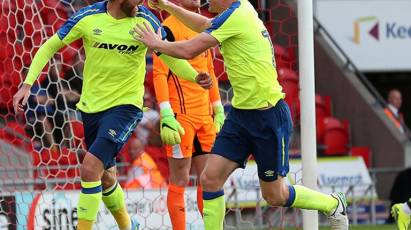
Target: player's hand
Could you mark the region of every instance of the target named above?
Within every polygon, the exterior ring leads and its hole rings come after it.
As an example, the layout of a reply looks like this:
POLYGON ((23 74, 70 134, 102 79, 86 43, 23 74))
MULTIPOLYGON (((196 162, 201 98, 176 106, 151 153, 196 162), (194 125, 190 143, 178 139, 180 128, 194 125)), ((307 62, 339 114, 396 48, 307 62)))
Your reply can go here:
POLYGON ((161 36, 162 38, 161 31, 161 27, 157 32, 157 34, 152 31, 152 30, 146 22, 144 22, 144 26, 138 24, 134 27, 134 31, 133 35, 134 39, 135 39, 145 44, 148 48, 156 50, 155 49, 156 45, 161 41, 161 36))
POLYGON ((160 111, 161 115, 161 119, 160 124, 161 125, 160 134, 163 144, 172 145, 180 144, 181 143, 181 139, 180 135, 184 135, 185 133, 184 129, 182 127, 179 122, 175 119, 174 114, 171 108, 167 108, 165 109, 161 109, 160 111))
POLYGON ((24 107, 26 104, 30 95, 30 93, 31 85, 30 85, 23 83, 23 85, 21 87, 13 97, 13 105, 15 113, 16 114, 23 112, 24 112, 24 107))
POLYGON ((221 102, 217 103, 214 103, 213 108, 214 114, 214 126, 216 133, 219 133, 224 123, 225 119, 224 107, 222 106, 221 102))
POLYGON ((210 89, 212 87, 213 83, 211 76, 207 73, 203 72, 201 72, 196 76, 195 80, 197 84, 198 83, 202 88, 206 89, 210 89))
POLYGON ((149 0, 148 2, 148 6, 153 9, 158 10, 163 10, 168 6, 169 2, 168 0, 149 0))

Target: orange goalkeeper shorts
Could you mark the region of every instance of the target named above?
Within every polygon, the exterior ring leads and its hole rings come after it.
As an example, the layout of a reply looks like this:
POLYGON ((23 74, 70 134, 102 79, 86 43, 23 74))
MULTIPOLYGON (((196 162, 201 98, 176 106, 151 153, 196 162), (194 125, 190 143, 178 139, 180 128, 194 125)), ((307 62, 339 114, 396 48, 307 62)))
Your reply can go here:
POLYGON ((175 158, 179 159, 192 157, 194 155, 199 155, 210 152, 214 143, 216 136, 216 134, 213 123, 213 119, 211 115, 206 116, 204 115, 195 115, 177 114, 176 117, 177 121, 181 124, 185 131, 185 134, 181 138, 181 143, 177 145, 172 146, 168 145, 166 147, 167 157, 171 158, 175 158))

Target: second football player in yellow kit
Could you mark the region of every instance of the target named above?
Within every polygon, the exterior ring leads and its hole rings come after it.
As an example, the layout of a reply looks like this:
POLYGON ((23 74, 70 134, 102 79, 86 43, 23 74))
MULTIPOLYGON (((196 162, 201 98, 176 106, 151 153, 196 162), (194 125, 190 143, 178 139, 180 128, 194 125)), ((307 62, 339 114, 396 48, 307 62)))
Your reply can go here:
MULTIPOLYGON (((158 101, 162 115, 175 114, 177 120, 184 130, 184 135, 181 136, 181 143, 173 146, 167 144, 166 149, 170 170, 170 174, 167 199, 168 209, 172 224, 174 230, 185 230, 186 226, 184 192, 189 180, 190 169, 193 168, 198 177, 199 177, 204 168, 207 155, 210 152, 216 137, 216 133, 220 130, 225 118, 224 114, 224 110, 220 99, 218 85, 214 72, 211 50, 207 50, 189 61, 193 68, 200 72, 208 72, 213 80, 213 87, 208 90, 201 88, 195 83, 177 78, 176 74, 171 71, 158 57, 154 56, 153 75, 157 101, 158 101)), ((163 26, 167 33, 167 41, 177 41, 191 39, 199 34, 188 28, 174 16, 170 16, 163 22, 163 26)), ((180 5, 186 9, 195 12, 200 6, 200 0, 181 0, 180 5)), ((201 187, 199 185, 197 191, 197 202, 199 210, 202 213, 203 204, 201 187)))
POLYGON ((149 4, 154 8, 162 9, 178 18, 189 27, 200 34, 190 40, 170 42, 161 40, 148 26, 137 25, 135 31, 139 35, 135 38, 156 51, 175 57, 189 59, 209 49, 218 45, 224 58, 227 74, 233 90, 232 107, 217 138, 200 179, 203 190, 204 207, 203 209, 205 230, 224 230, 225 202, 223 185, 235 169, 245 167, 248 157, 252 154, 257 165, 259 182, 263 198, 272 206, 289 207, 321 211, 328 216, 332 230, 349 230, 346 199, 344 193, 339 192, 328 195, 310 189, 300 185, 287 185, 286 177, 289 170, 288 153, 289 142, 293 128, 289 108, 283 99, 285 95, 277 79, 276 66, 273 45, 266 27, 249 1, 245 0, 209 0, 209 12, 219 13, 215 18, 211 19, 195 14, 180 7, 167 0, 149 0, 149 4))

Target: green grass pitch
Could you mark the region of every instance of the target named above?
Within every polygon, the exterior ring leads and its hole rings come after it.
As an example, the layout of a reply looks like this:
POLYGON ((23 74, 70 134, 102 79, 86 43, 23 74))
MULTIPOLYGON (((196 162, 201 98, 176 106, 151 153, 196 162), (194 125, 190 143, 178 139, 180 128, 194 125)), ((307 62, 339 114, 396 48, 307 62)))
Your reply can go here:
MULTIPOLYGON (((360 225, 356 226, 350 226, 349 230, 396 230, 397 228, 393 225, 360 225)), ((330 230, 330 228, 328 227, 320 227, 320 230, 330 230)), ((296 228, 287 228, 283 230, 296 230, 296 228)), ((279 229, 265 229, 268 230, 281 230, 279 229)), ((298 229, 301 230, 301 229, 302 228, 298 229)))

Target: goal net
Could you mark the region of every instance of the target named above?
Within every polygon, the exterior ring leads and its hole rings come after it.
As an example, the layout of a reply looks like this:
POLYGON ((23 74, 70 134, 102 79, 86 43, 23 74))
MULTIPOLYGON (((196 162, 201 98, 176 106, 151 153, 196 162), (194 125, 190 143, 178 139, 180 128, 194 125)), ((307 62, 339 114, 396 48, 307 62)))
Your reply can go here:
MULTIPOLYGON (((26 75, 32 59, 42 43, 56 32, 68 17, 81 8, 97 1, 89 0, 1 0, 0 5, 0 229, 74 229, 77 222, 76 209, 79 185, 79 165, 85 152, 81 119, 75 107, 81 93, 84 53, 81 42, 76 42, 58 52, 46 66, 31 90, 31 94, 24 115, 16 116, 12 107, 12 98, 26 75)), ((149 181, 142 185, 135 186, 133 178, 133 151, 145 151, 157 164, 157 169, 163 179, 167 177, 168 172, 165 154, 159 145, 158 130, 158 116, 155 103, 151 78, 151 57, 148 58, 145 105, 152 108, 145 116, 143 124, 138 127, 133 137, 139 140, 138 144, 128 143, 124 148, 118 159, 119 179, 126 190, 126 203, 130 214, 135 216, 142 223, 143 229, 171 229, 166 200, 167 190, 159 184, 149 181)), ((251 162, 247 170, 238 170, 226 184, 227 206, 226 229, 259 229, 271 227, 300 226, 300 214, 296 210, 270 208, 262 199, 258 186, 255 165, 251 162)), ((299 123, 298 94, 298 76, 296 72, 297 27, 295 14, 289 5, 279 0, 259 1, 251 1, 258 11, 272 37, 275 44, 276 58, 280 81, 285 85, 289 85, 286 99, 291 108, 295 124, 299 123)), ((214 54, 215 71, 219 79, 221 97, 226 109, 230 108, 230 100, 233 93, 225 72, 223 58, 216 48, 214 54)), ((191 183, 193 187, 186 190, 187 229, 202 229, 202 221, 197 209, 196 200, 195 177, 191 183)), ((116 229, 115 221, 102 204, 95 229, 116 229)), ((292 146, 290 155, 299 153, 298 125, 292 146)), ((293 181, 299 181, 298 170, 289 174, 293 181)), ((201 11, 207 14, 205 6, 201 11)))

